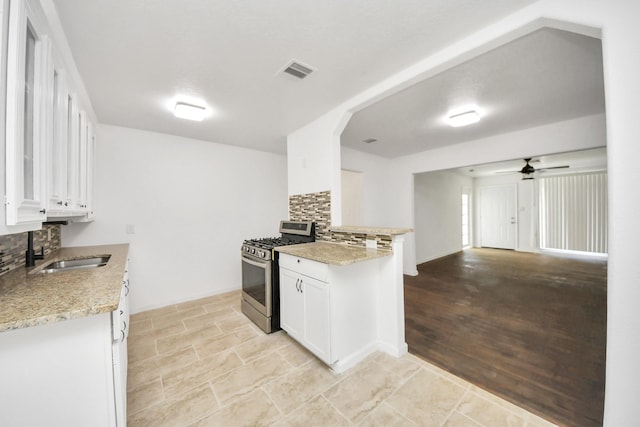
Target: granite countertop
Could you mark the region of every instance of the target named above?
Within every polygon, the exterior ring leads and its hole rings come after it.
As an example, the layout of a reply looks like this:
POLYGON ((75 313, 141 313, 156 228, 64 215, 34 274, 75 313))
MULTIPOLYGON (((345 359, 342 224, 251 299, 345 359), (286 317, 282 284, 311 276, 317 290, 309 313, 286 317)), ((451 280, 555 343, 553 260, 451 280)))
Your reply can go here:
POLYGON ((314 242, 273 248, 278 252, 333 265, 347 265, 372 259, 390 256, 394 253, 389 251, 346 245, 346 244, 323 242, 314 242))
POLYGON ((405 234, 413 231, 413 228, 402 228, 384 227, 362 226, 334 226, 329 228, 330 231, 338 232, 359 234, 374 235, 387 235, 391 236, 405 234))
POLYGON ((34 268, 19 268, 0 276, 0 332, 29 327, 113 311, 117 309, 122 286, 122 280, 128 255, 129 244, 62 248, 52 253, 44 260, 39 260, 34 268), (112 255, 106 266, 95 268, 52 273, 36 273, 52 261, 74 258, 86 258, 108 254, 112 255))

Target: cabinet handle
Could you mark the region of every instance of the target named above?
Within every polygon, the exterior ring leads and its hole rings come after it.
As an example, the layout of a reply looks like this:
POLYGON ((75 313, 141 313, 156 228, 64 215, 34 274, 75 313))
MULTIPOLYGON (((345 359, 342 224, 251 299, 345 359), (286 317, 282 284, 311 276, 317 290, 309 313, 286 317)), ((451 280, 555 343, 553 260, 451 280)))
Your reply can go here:
POLYGON ((299 285, 298 287, 300 279, 298 279, 297 278, 296 283, 295 287, 296 285, 296 290, 299 291, 299 285))
POLYGON ((56 204, 60 206, 64 203, 62 201, 58 201, 56 204))
POLYGON ((299 287, 300 293, 303 293, 303 282, 301 278, 300 281, 300 285, 299 287))
POLYGON ((129 288, 128 285, 125 285, 125 297, 128 296, 129 292, 129 288))
POLYGON ((43 214, 46 214, 46 209, 41 209, 39 212, 43 214))
POLYGON ((121 340, 122 341, 124 342, 125 338, 125 331, 123 330, 121 330, 122 337, 121 340))

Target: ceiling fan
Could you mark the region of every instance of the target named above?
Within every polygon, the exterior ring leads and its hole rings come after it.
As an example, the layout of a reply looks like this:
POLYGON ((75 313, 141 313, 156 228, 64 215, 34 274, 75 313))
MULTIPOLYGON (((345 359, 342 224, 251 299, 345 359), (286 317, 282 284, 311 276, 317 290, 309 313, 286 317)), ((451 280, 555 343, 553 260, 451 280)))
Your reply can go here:
MULTIPOLYGON (((522 180, 534 179, 533 172, 538 172, 555 169, 560 169, 569 168, 570 166, 568 165, 540 168, 537 169, 530 165, 532 158, 524 158, 525 164, 522 169, 516 171, 512 171, 498 172, 501 173, 521 173, 523 176, 522 180)), ((533 162, 540 161, 538 160, 534 160, 533 162)))

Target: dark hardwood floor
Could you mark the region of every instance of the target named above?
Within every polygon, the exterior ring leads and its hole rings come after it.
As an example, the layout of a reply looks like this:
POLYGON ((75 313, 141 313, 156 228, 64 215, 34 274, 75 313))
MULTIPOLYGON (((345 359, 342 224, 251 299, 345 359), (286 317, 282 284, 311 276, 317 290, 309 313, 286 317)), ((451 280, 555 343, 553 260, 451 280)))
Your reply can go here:
POLYGON ((574 256, 533 254, 494 249, 471 249, 417 266, 420 275, 404 277, 405 297, 406 339, 410 352, 559 425, 587 427, 602 425, 604 401, 606 332, 606 260, 574 256))

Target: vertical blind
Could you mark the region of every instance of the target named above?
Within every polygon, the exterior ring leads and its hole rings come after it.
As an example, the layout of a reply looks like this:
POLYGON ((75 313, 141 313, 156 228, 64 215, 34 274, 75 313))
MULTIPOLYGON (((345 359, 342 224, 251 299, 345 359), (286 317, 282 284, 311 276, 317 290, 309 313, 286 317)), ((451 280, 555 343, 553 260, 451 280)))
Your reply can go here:
POLYGON ((587 174, 544 178, 540 179, 540 244, 541 248, 581 251, 599 253, 607 253, 607 172, 599 172, 587 174))

